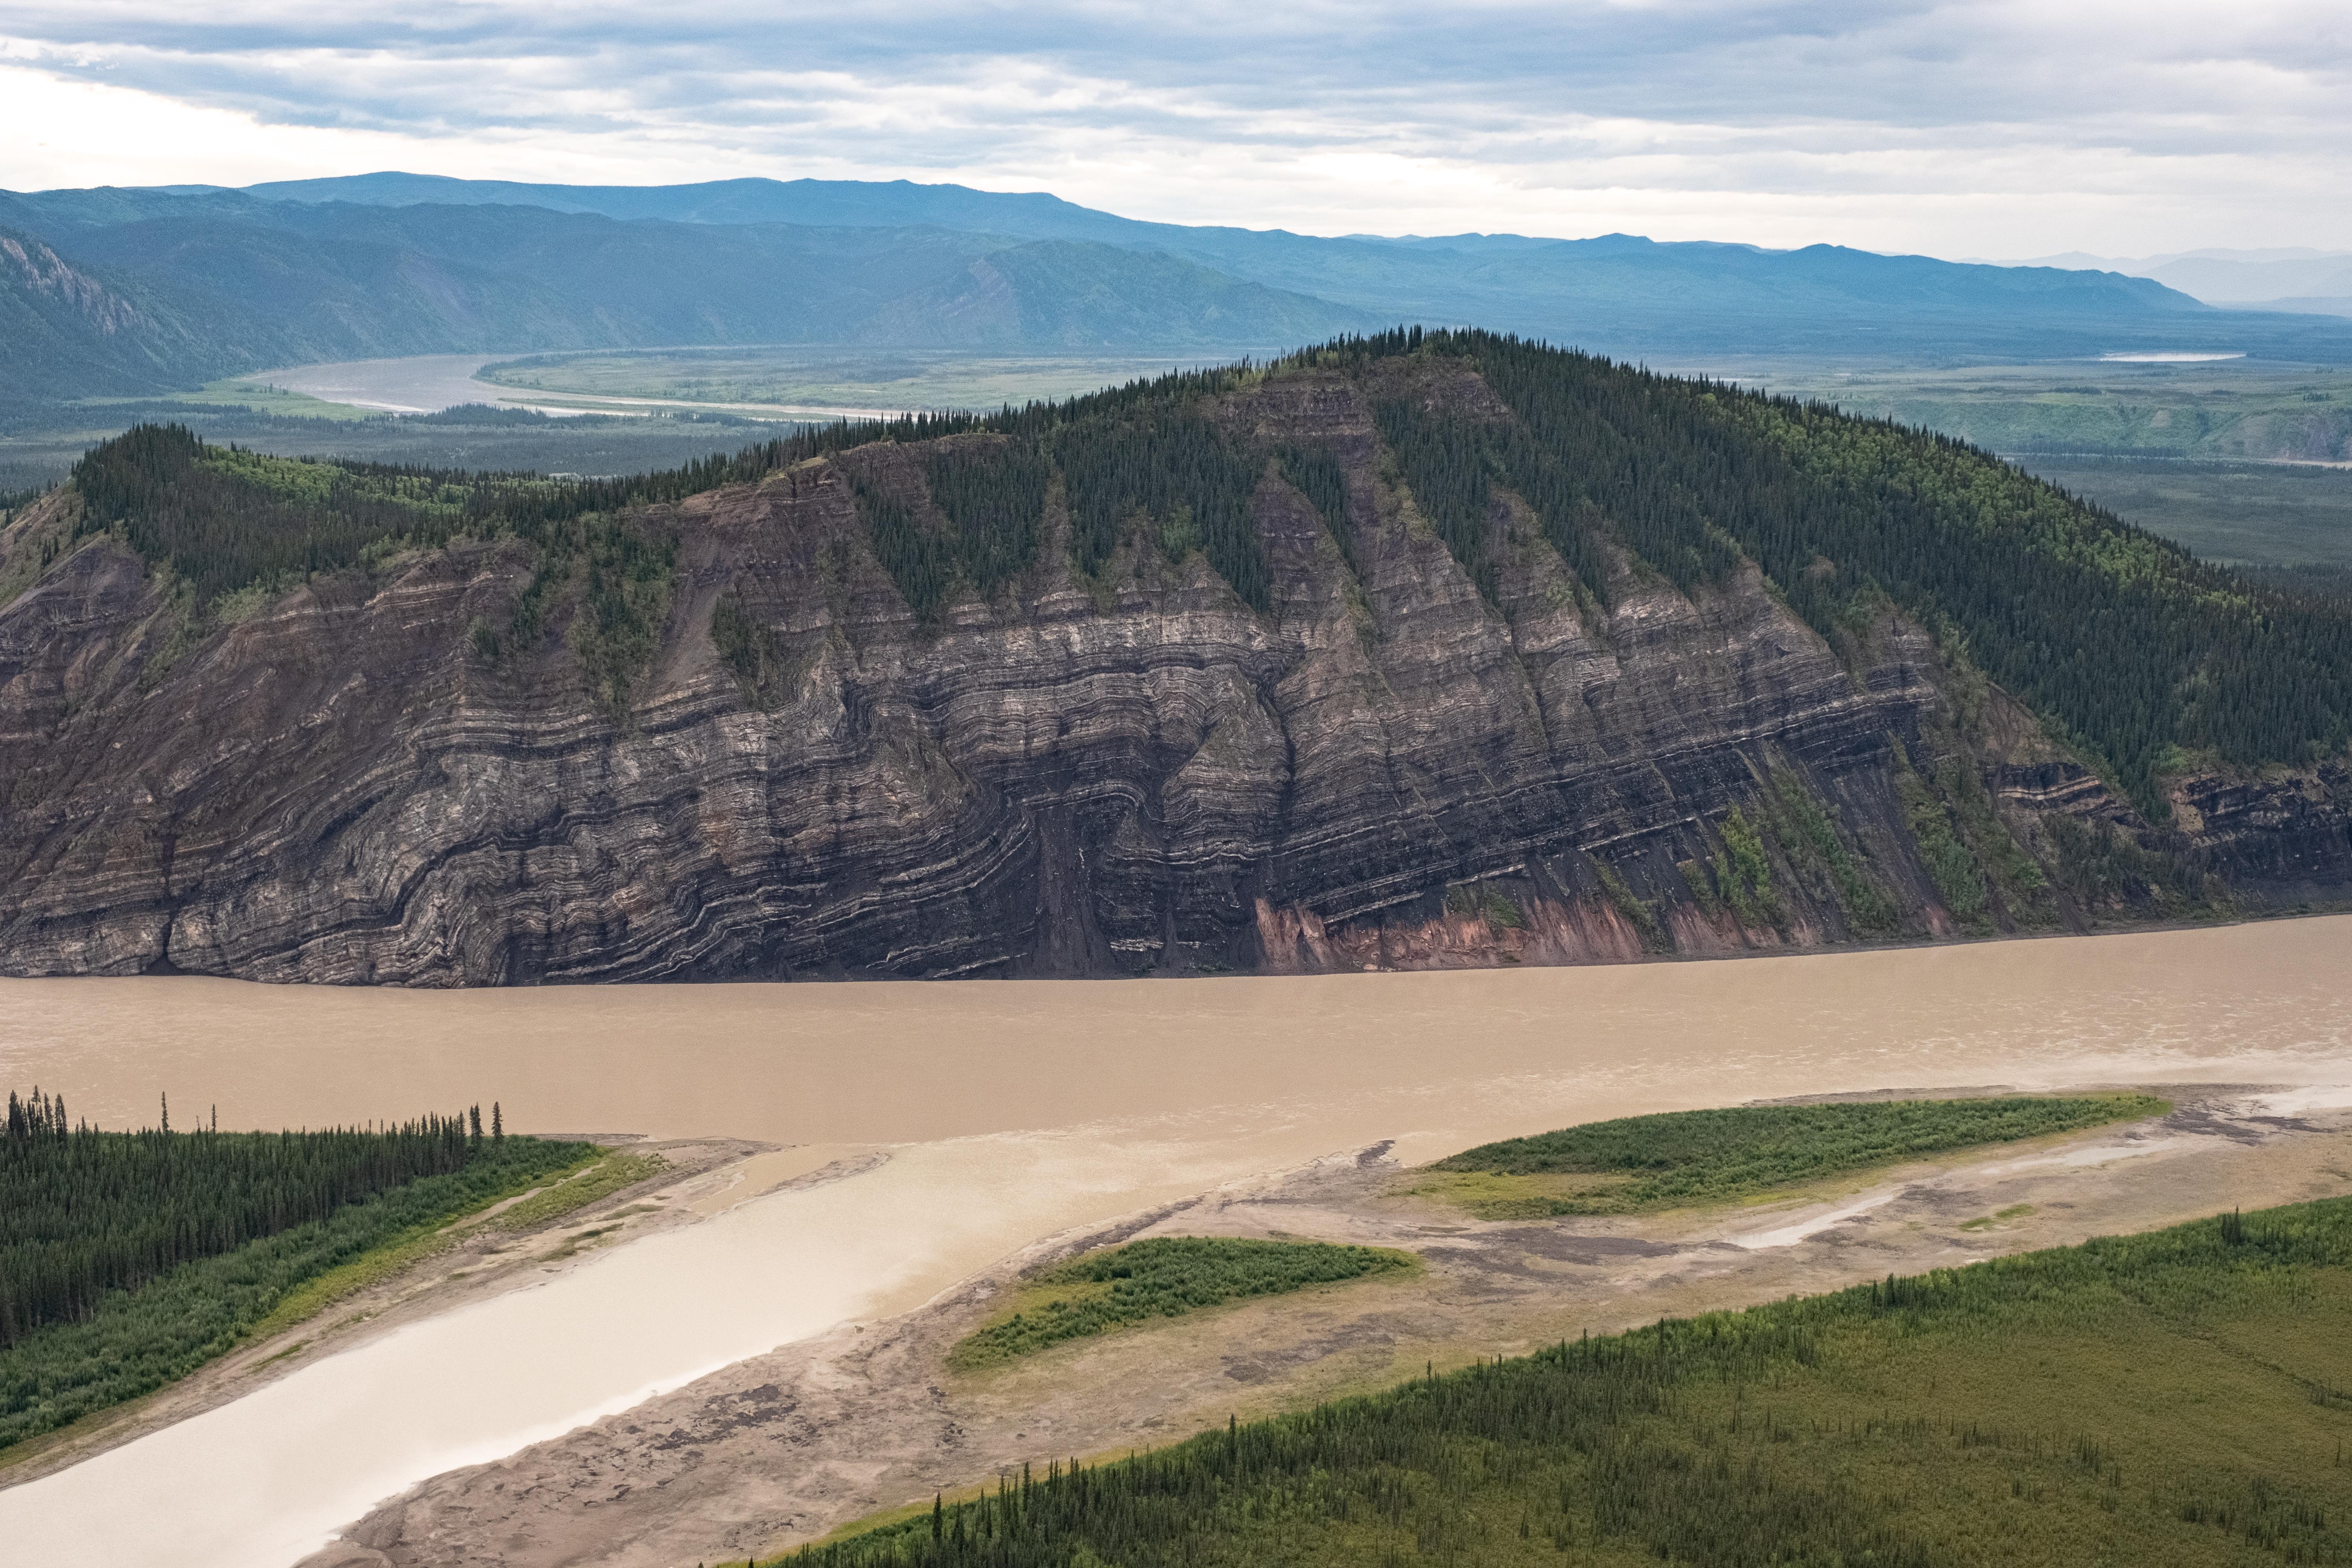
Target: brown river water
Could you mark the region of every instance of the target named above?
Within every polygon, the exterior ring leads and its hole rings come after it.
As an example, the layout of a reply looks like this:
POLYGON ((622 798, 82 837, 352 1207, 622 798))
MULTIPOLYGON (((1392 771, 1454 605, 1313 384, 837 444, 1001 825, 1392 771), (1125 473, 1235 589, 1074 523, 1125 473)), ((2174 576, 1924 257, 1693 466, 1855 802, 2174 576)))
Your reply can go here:
POLYGON ((316 1126, 500 1100, 515 1130, 745 1136, 784 1144, 887 1148, 888 1162, 853 1178, 744 1202, 698 1225, 639 1239, 535 1286, 399 1329, 184 1423, 0 1495, 0 1535, 15 1562, 139 1557, 202 1568, 270 1568, 292 1562, 377 1500, 439 1470, 489 1459, 783 1342, 908 1308, 1038 1237, 1383 1138, 1412 1162, 1496 1137, 1631 1112, 1867 1089, 2189 1081, 2352 1084, 2352 916, 2213 929, 1809 956, 1572 969, 1175 981, 623 987, 438 993, 269 987, 202 979, 0 982, 0 1084, 63 1092, 73 1114, 109 1126, 152 1123, 161 1093, 186 1126, 217 1107, 222 1127, 316 1126))

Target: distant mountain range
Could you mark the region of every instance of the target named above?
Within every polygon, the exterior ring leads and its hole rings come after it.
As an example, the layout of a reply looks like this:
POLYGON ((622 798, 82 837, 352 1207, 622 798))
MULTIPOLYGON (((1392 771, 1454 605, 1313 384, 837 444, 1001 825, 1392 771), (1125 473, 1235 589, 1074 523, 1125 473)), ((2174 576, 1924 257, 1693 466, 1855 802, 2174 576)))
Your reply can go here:
POLYGON ((2077 252, 2014 263, 2021 267, 2105 270, 2153 279, 2210 304, 2281 311, 2352 316, 2352 252, 2301 249, 2238 250, 2217 248, 2136 258, 2107 258, 2077 252))
POLYGON ((938 227, 682 224, 499 205, 373 205, 273 201, 241 194, 98 191, 0 196, 0 230, 80 279, 74 308, 39 277, 40 267, 0 250, 0 321, 38 311, 49 331, 0 346, 9 383, 67 396, 132 395, 270 365, 431 353, 813 341, 1046 352, 1110 344, 1199 348, 1275 346, 1379 326, 1381 318, 1159 253, 1070 239, 1038 239, 938 227))
POLYGON ((761 342, 827 342, 1011 352, 1268 350, 1395 322, 1473 323, 1634 358, 1767 355, 2062 357, 2168 348, 2352 362, 2352 323, 2216 309, 2166 283, 2110 270, 1966 264, 1819 246, 1790 251, 1614 235, 1572 242, 1511 236, 1343 237, 1139 222, 1040 195, 896 183, 743 180, 653 187, 537 185, 382 174, 228 189, 182 186, 0 195, 0 368, 14 396, 136 395, 277 364, 433 353, 761 342))

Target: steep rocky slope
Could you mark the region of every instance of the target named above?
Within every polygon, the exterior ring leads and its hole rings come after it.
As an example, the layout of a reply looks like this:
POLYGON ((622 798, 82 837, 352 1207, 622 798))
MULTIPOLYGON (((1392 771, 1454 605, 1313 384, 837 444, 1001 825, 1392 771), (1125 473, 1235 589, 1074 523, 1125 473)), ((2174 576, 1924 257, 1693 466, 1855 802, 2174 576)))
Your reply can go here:
POLYGON ((1248 604, 1171 520, 1137 523, 1089 571, 1062 476, 1046 486, 1033 557, 986 596, 961 582, 919 612, 877 551, 877 507, 941 537, 940 477, 1022 438, 994 430, 821 450, 748 481, 633 507, 614 523, 657 563, 600 601, 594 551, 561 565, 528 538, 487 529, 207 603, 59 492, 0 534, 0 967, 14 974, 197 972, 270 980, 443 985, 661 978, 1080 975, 1588 962, 2210 916, 2342 899, 2352 885, 2352 771, 2342 760, 2172 772, 2160 828, 1965 658, 1888 601, 1822 636, 1749 559, 1683 587, 1599 534, 1580 580, 1516 490, 1492 485, 1468 570, 1404 479, 1381 413, 1402 405, 1500 430, 1515 417, 1469 359, 1419 353, 1225 378, 1196 410, 1255 466, 1245 514, 1265 564, 1264 610, 1248 604), (1298 486, 1301 450, 1325 462, 1324 508, 1298 486))
POLYGON ((205 342, 205 334, 157 302, 125 292, 120 281, 69 262, 38 237, 0 226, 0 359, 8 378, 0 387, 0 407, 38 395, 58 398, 139 393, 158 384, 219 374, 236 357, 205 342))

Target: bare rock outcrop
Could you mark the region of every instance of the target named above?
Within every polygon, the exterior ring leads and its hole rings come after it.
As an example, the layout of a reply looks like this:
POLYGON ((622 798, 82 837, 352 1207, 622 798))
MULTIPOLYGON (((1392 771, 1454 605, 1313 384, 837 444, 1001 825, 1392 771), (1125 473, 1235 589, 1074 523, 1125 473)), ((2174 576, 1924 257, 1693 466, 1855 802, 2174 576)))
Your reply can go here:
MULTIPOLYGON (((922 625, 877 561, 848 478, 907 460, 898 448, 864 447, 651 511, 677 544, 666 624, 623 711, 599 702, 553 615, 538 647, 493 652, 474 630, 507 621, 535 565, 516 542, 464 542, 310 582, 231 626, 211 626, 121 544, 102 537, 61 555, 0 611, 0 968, 16 974, 194 972, 278 981, 443 985, 700 978, 1074 975, 1599 962, 2286 907, 2342 897, 2352 881, 2352 768, 2177 781, 2174 822, 2158 832, 2078 761, 2015 738, 1950 692, 1953 672, 1932 638, 1893 615, 1836 650, 1790 613, 1754 569, 1690 596, 1623 561, 1608 584, 1580 584, 1507 491, 1493 502, 1490 590, 1482 593, 1394 480, 1359 389, 1305 374, 1230 395, 1216 416, 1263 440, 1313 436, 1346 465, 1347 517, 1328 521, 1270 465, 1252 506, 1275 582, 1270 614, 1247 606, 1204 563, 1131 549, 1089 580, 1069 566, 1057 486, 1037 567, 989 604, 970 596, 922 625), (710 627, 722 595, 746 611, 775 650, 772 676, 756 689, 719 654, 710 627)), ((38 507, 0 536, 0 580, 58 531, 38 507)))

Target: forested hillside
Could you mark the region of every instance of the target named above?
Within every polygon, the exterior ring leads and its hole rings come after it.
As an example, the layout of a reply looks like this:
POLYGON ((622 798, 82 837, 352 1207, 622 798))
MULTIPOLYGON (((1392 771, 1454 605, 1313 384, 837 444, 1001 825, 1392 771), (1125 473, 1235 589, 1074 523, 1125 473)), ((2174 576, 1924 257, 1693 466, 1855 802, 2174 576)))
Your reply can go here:
POLYGON ((321 963, 350 977, 508 979, 629 973, 1098 973, 1544 961, 2043 929, 2323 902, 2352 892, 2352 611, 2210 565, 1959 442, 1500 336, 1413 330, 1001 413, 815 428, 680 471, 594 483, 267 458, 151 426, 91 452, 68 492, 11 527, 0 580, 91 598, 75 616, 113 651, 59 646, 52 611, 0 612, 0 669, 24 670, 15 733, 56 738, 5 758, 45 836, 23 840, 8 944, 20 967, 154 962, 233 973, 321 963), (252 742, 227 752, 144 718, 133 771, 246 823, 178 839, 169 921, 109 911, 58 844, 100 845, 130 805, 69 770, 77 735, 142 692, 184 679, 237 693, 252 742), (431 900, 413 882, 331 945, 298 937, 307 920, 351 921, 327 888, 399 846, 447 832, 453 889, 431 900), (501 738, 492 752, 388 784, 366 760, 396 734, 439 735, 452 712, 501 738), (666 826, 623 847, 566 822, 614 792, 666 826), (709 841, 670 803, 692 797, 761 813, 757 837, 709 841), (552 736, 586 723, 608 775, 592 785, 552 736), (217 912, 322 874, 317 893, 265 896, 279 933, 217 912), (621 874, 667 891, 613 907, 590 890, 621 874), (666 750, 707 724, 767 741, 666 750), (862 894, 879 877, 936 881, 921 899, 862 894), (346 713, 321 745, 305 702, 346 713), (257 658, 300 679, 250 680, 257 658))
MULTIPOLYGON (((1605 601, 1615 589, 1610 557, 1619 550, 1685 593, 1723 582, 1751 559, 1823 638, 1837 641, 1884 601, 1961 634, 1974 660, 2144 796, 2159 768, 2195 750, 2233 764, 2302 763, 2341 752, 2352 729, 2352 618, 2342 605, 2265 585, 2197 559, 1962 442, 1491 334, 1411 331, 1340 342, 1274 368, 1346 367, 1420 353, 1471 364, 1516 417, 1392 398, 1376 406, 1381 434, 1419 510, 1467 574, 1494 596, 1489 512, 1506 494, 1520 499, 1581 585, 1605 601)), ((923 488, 941 526, 928 526, 886 488, 857 479, 877 556, 917 612, 928 617, 961 591, 992 595, 1036 560, 1049 487, 1058 477, 1068 499, 1071 557, 1083 574, 1103 571, 1139 517, 1152 520, 1143 538, 1176 562, 1197 550, 1246 604, 1269 608, 1266 563, 1247 513, 1269 454, 1339 516, 1341 483, 1314 477, 1318 452, 1236 441, 1200 412, 1206 400, 1266 371, 1180 375, 1101 395, 987 416, 845 426, 747 449, 733 461, 591 486, 293 461, 203 447, 182 432, 146 426, 96 450, 76 469, 86 530, 117 525, 150 560, 168 563, 204 596, 355 563, 372 545, 397 538, 434 543, 486 527, 539 539, 551 519, 599 513, 757 478, 824 451, 965 433, 998 433, 1007 444, 934 449, 922 458, 923 488)))
POLYGON ((112 190, 0 195, 0 224, 19 225, 69 264, 136 289, 148 308, 121 338, 154 362, 137 384, 89 384, 75 355, 47 352, 33 338, 0 341, 0 363, 14 395, 121 394, 187 385, 230 372, 303 363, 459 352, 783 342, 1048 348, 1258 346, 1305 341, 1379 322, 1361 311, 1164 255, 1109 246, 911 226, 843 227, 634 222, 525 205, 371 206, 266 202, 231 193, 200 195, 112 190), (172 350, 193 328, 199 355, 172 350))
POLYGON ((1539 447, 1601 479, 1600 502, 1628 542, 1681 583, 1726 569, 1728 542, 1754 560, 1825 638, 1872 595, 1884 593, 1912 615, 1957 626, 1987 671, 2119 771, 2121 781, 2142 794, 2176 747, 2210 751, 2229 763, 2305 762, 2341 751, 2352 719, 2352 621, 2338 605, 2261 588, 1958 441, 1803 405, 1579 361, 1565 368, 1549 350, 1485 340, 1474 351, 1484 373, 1536 434, 1539 447))
POLYGON ((0 412, 30 401, 131 395, 159 387, 193 384, 245 362, 234 345, 177 315, 168 307, 126 290, 121 280, 66 260, 49 245, 33 235, 0 227, 0 412))

